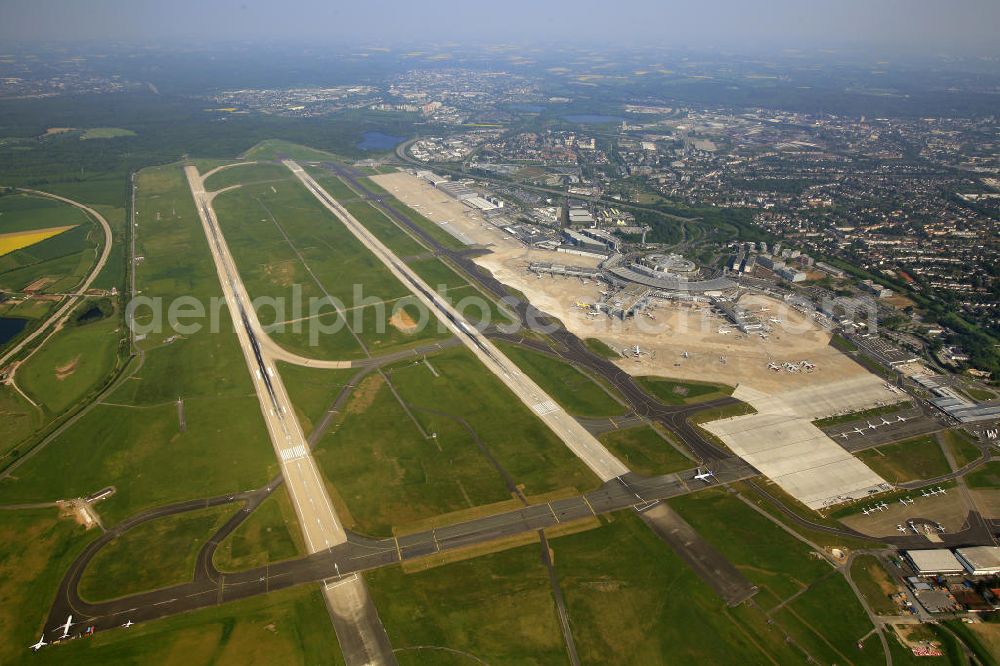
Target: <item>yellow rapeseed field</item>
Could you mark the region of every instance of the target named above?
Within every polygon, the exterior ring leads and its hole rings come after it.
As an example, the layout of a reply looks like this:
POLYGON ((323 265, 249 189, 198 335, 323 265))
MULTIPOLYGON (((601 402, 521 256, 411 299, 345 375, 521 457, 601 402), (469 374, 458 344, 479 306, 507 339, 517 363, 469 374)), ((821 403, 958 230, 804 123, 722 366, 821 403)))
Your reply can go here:
POLYGON ((57 227, 27 231, 0 234, 0 256, 4 255, 17 250, 25 248, 47 239, 53 237, 73 228, 78 225, 71 225, 67 226, 57 227))

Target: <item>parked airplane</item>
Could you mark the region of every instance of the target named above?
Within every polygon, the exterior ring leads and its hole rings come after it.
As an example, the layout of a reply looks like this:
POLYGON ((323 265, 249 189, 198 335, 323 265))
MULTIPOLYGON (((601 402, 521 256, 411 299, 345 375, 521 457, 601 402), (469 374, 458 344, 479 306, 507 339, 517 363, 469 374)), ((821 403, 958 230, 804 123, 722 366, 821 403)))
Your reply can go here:
POLYGON ((898 523, 896 528, 899 532, 903 533, 907 532, 907 530, 903 525, 899 524, 898 523))
POLYGON ((711 470, 707 469, 702 473, 700 466, 696 471, 696 473, 692 479, 700 480, 706 483, 711 483, 710 479, 715 476, 711 470))
POLYGON ((57 631, 61 629, 63 633, 59 638, 67 638, 69 635, 69 629, 74 623, 72 622, 73 616, 69 615, 65 623, 56 627, 53 631, 57 631))
POLYGON ((909 527, 914 533, 915 534, 920 534, 919 530, 915 524, 912 520, 911 520, 907 523, 909 527))
POLYGON ((776 372, 780 372, 781 370, 781 366, 773 362, 769 362, 768 364, 768 368, 776 372))
POLYGON ((854 430, 855 433, 860 434, 865 434, 865 431, 861 429, 856 427, 854 430))
POLYGON ((847 439, 849 436, 847 432, 845 431, 846 432, 842 432, 840 435, 843 439, 847 439))
POLYGON ((893 423, 889 421, 888 421, 883 417, 881 420, 882 425, 890 425, 893 423))
POLYGON ((897 416, 897 422, 906 422, 907 420, 908 419, 902 416, 897 416))
POLYGON ((936 526, 936 528, 940 533, 944 533, 946 531, 944 526, 942 524, 938 523, 936 526))
POLYGON ((878 426, 877 425, 873 425, 871 422, 867 422, 868 428, 872 430, 878 429, 877 428, 878 426))
POLYGON ((37 652, 42 647, 49 644, 44 641, 44 634, 40 637, 38 642, 28 647, 37 652))
POLYGON ((774 317, 768 319, 769 322, 777 324, 781 324, 783 320, 782 320, 778 318, 772 318, 774 317))
POLYGON ((130 620, 127 621, 127 622, 121 625, 124 628, 130 628, 134 623, 130 620))
POLYGON ((868 515, 873 512, 872 510, 866 507, 867 508, 863 508, 863 514, 867 516, 868 515))
POLYGON ((913 499, 906 497, 908 498, 900 498, 900 500, 899 500, 904 506, 909 505, 914 503, 913 499))
POLYGON ((731 333, 733 331, 730 329, 720 327, 717 332, 722 335, 727 335, 731 333))

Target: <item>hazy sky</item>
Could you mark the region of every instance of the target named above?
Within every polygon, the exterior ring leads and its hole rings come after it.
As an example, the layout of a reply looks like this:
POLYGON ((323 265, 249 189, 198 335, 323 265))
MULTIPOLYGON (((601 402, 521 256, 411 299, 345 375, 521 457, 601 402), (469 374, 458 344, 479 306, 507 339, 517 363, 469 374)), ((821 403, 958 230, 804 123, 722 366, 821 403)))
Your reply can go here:
POLYGON ((239 0, 0 0, 0 41, 94 40, 131 41, 197 40, 224 41, 251 39, 337 44, 394 44, 450 40, 466 43, 522 42, 536 45, 578 43, 588 46, 660 43, 671 47, 817 47, 852 45, 927 53, 980 51, 1000 53, 1000 0, 684 0, 491 0, 239 0))

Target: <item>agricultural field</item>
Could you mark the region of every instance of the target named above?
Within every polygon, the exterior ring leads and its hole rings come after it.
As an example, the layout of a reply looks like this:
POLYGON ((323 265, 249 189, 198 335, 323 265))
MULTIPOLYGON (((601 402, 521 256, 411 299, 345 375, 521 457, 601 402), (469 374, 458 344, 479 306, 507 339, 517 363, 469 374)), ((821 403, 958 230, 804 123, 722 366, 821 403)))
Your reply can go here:
POLYGON ((28 290, 40 293, 57 293, 62 290, 70 290, 82 279, 96 259, 96 252, 103 239, 99 226, 78 208, 50 199, 33 195, 17 194, 0 197, 0 289, 17 292, 28 290))
POLYGON ((858 453, 858 457, 874 471, 891 483, 898 483, 933 478, 951 471, 937 438, 933 435, 928 435, 893 444, 880 446, 858 453))
POLYGON ((43 414, 41 409, 32 405, 12 386, 5 384, 0 386, 0 439, 3 443, 0 447, 0 461, 6 464, 8 457, 14 456, 18 444, 30 436, 43 423, 43 414))
POLYGON ((107 127, 98 127, 84 130, 80 137, 80 140, 92 140, 111 139, 123 137, 128 137, 137 136, 136 132, 125 128, 107 127))

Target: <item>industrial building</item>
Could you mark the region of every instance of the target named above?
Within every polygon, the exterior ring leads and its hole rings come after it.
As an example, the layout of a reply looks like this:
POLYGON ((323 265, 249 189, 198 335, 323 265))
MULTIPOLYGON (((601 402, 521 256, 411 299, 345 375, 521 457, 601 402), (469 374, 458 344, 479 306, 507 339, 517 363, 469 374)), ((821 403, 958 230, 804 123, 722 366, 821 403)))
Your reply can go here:
POLYGON ((911 550, 903 551, 903 555, 913 568, 916 573, 921 576, 952 575, 964 573, 966 568, 949 549, 924 549, 922 550, 911 550))
POLYGON ((716 307, 729 319, 731 323, 744 333, 764 330, 763 323, 753 314, 738 305, 727 300, 720 299, 715 302, 716 307))
POLYGON ((970 574, 980 576, 1000 574, 1000 547, 992 546, 976 546, 956 549, 955 554, 959 560, 970 574))

